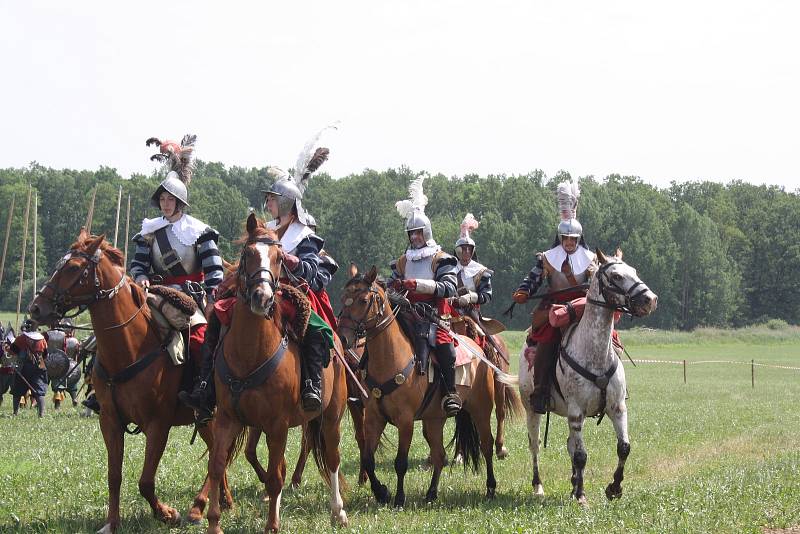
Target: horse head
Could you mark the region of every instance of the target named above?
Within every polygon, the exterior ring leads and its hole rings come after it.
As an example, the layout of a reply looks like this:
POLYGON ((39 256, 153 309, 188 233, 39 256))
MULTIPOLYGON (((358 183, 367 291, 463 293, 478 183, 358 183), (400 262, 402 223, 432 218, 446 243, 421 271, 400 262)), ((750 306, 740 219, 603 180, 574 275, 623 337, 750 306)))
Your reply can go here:
POLYGON ((253 314, 270 317, 274 309, 275 298, 282 262, 282 256, 280 252, 281 245, 274 231, 268 229, 251 213, 247 220, 247 234, 243 240, 243 247, 238 267, 239 293, 249 306, 253 314))
POLYGON ((58 321, 69 311, 77 307, 86 307, 104 298, 113 298, 126 281, 122 253, 104 241, 105 235, 91 236, 83 227, 77 239, 65 256, 57 262, 55 270, 48 281, 30 304, 28 311, 31 318, 40 323, 58 321))
POLYGON ((643 317, 649 315, 656 310, 658 297, 639 277, 636 270, 622 260, 622 251, 618 248, 614 256, 606 256, 601 250, 597 249, 596 254, 599 263, 595 275, 597 296, 601 296, 607 304, 611 307, 628 312, 637 317, 643 317))
POLYGON ((337 333, 346 348, 354 347, 359 339, 367 336, 370 330, 376 327, 386 315, 386 296, 382 283, 378 279, 376 266, 373 266, 367 274, 358 274, 355 266, 351 264, 350 274, 351 278, 345 285, 342 299, 343 307, 340 313, 337 333))

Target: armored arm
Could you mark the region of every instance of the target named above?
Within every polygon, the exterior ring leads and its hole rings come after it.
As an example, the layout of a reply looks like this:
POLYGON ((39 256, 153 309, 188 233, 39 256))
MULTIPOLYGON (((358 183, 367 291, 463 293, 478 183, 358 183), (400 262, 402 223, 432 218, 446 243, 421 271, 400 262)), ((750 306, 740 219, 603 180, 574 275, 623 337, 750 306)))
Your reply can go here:
POLYGON ((297 246, 295 250, 295 254, 299 260, 297 266, 290 272, 295 276, 300 277, 307 281, 309 285, 312 289, 323 286, 322 281, 319 277, 320 265, 321 260, 319 254, 324 241, 313 233, 302 240, 297 246))
POLYGON ((477 284, 475 293, 477 294, 476 302, 481 305, 489 302, 492 297, 492 281, 493 271, 486 269, 482 274, 479 283, 477 284))
POLYGON ((219 237, 219 233, 209 227, 198 239, 196 243, 198 253, 198 257, 201 263, 203 271, 205 290, 209 299, 211 300, 213 291, 223 279, 224 273, 221 256, 217 245, 219 237))
POLYGON ((533 267, 517 289, 517 292, 524 292, 532 296, 539 288, 542 284, 544 279, 544 270, 543 255, 538 252, 536 262, 533 267))
POLYGON ((132 239, 136 246, 135 252, 129 268, 130 273, 136 283, 139 283, 143 280, 149 280, 149 275, 151 267, 151 242, 146 239, 140 234, 136 234, 132 239))

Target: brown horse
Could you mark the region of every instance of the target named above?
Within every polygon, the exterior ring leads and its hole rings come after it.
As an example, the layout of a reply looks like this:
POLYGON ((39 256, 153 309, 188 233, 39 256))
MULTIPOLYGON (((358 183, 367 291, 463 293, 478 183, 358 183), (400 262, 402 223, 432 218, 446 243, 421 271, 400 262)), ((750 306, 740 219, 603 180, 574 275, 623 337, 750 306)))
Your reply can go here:
MULTIPOLYGON (((88 307, 97 341, 98 354, 92 376, 97 398, 101 406, 100 425, 108 456, 108 515, 101 533, 114 532, 120 524, 119 503, 125 433, 143 432, 146 436, 145 459, 138 486, 141 494, 150 505, 156 518, 170 525, 180 523, 180 514, 174 509, 160 502, 155 493, 155 475, 172 426, 191 424, 194 419, 191 411, 183 407, 176 399, 184 369, 174 365, 166 353, 146 303, 145 293, 126 276, 121 252, 104 241, 104 236, 89 236, 83 229, 78 238, 29 308, 29 315, 38 322, 53 322, 62 318, 67 311, 80 306, 88 307), (127 429, 130 422, 138 427, 134 430, 127 429)), ((208 499, 209 481, 207 477, 189 513, 189 520, 199 520, 208 499)), ((233 503, 225 476, 216 481, 228 507, 233 503)), ((213 442, 210 428, 200 429, 200 435, 210 448, 213 442)))
MULTIPOLYGON (((524 411, 524 407, 515 388, 508 386, 499 380, 494 381, 494 391, 495 415, 496 421, 495 452, 498 459, 504 459, 508 456, 509 452, 504 442, 505 434, 505 422, 507 417, 511 420, 522 415, 524 411)), ((492 340, 497 349, 487 339, 484 351, 488 359, 504 372, 509 373, 510 353, 504 340, 498 335, 492 335, 492 340)), ((456 334, 473 336, 474 324, 469 317, 459 321, 453 321, 452 329, 456 334)))
MULTIPOLYGON (((374 453, 388 421, 398 428, 398 450, 394 465, 398 480, 397 490, 394 502, 395 506, 403 506, 405 502, 404 478, 408 467, 408 453, 412 438, 414 421, 420 418, 423 422, 423 434, 429 445, 432 465, 432 479, 425 498, 429 503, 437 499, 440 474, 446 459, 442 433, 446 417, 440 405, 441 393, 437 385, 429 386, 428 376, 422 376, 417 372, 411 344, 398 325, 382 285, 376 281, 377 272, 374 266, 368 274, 356 276, 346 284, 343 296, 344 306, 340 317, 339 332, 346 346, 351 346, 360 333, 365 333, 368 357, 366 381, 378 384, 366 405, 365 449, 361 455, 361 465, 367 472, 373 493, 380 504, 387 504, 391 498, 390 491, 376 477, 374 453)), ((458 391, 463 400, 463 408, 456 417, 455 446, 457 451, 463 453, 466 465, 477 469, 481 453, 487 465, 486 498, 494 498, 496 485, 493 469, 493 442, 490 421, 494 398, 494 373, 485 363, 476 364, 474 360, 472 365, 477 366, 471 387, 458 386, 458 391)), ((462 338, 458 341, 470 345, 472 351, 481 351, 472 340, 462 338)))
POLYGON ((242 445, 248 424, 261 429, 267 436, 269 459, 266 475, 266 487, 269 498, 269 513, 265 531, 277 531, 279 527, 279 509, 286 471, 285 450, 289 427, 307 424, 309 442, 322 476, 331 489, 331 520, 339 526, 348 523, 340 491, 339 427, 345 408, 347 395, 344 368, 336 358, 323 370, 323 406, 320 412, 310 413, 302 411, 300 400, 300 354, 298 345, 284 333, 280 307, 276 303, 281 258, 277 236, 251 214, 247 221, 247 235, 239 265, 239 290, 229 330, 222 343, 223 351, 217 355, 215 377, 218 409, 213 422, 215 441, 208 461, 208 476, 211 483, 208 533, 220 533, 220 507, 216 503, 217 491, 216 484, 224 474, 229 450, 232 444, 242 445))

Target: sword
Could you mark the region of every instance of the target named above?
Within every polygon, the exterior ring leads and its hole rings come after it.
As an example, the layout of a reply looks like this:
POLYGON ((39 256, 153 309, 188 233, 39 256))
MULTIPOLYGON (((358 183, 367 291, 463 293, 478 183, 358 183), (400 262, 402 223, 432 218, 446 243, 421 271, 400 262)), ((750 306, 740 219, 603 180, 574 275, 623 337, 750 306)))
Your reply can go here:
MULTIPOLYGON (((365 399, 369 399, 369 395, 366 391, 364 387, 362 386, 360 381, 352 370, 344 357, 334 345, 334 352, 339 358, 346 370, 357 385, 361 393, 365 399)), ((351 355, 355 356, 351 349, 347 349, 351 354, 351 355)))

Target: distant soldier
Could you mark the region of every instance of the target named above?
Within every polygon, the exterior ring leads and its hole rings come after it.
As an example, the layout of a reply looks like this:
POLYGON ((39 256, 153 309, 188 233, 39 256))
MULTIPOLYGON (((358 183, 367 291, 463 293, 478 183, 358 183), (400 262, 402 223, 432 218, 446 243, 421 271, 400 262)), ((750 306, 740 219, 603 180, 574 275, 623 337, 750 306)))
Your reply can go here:
POLYGON ((37 403, 39 417, 43 416, 45 402, 44 398, 47 392, 48 378, 44 360, 47 350, 47 343, 44 337, 36 328, 35 323, 29 319, 23 323, 21 329, 22 333, 14 339, 10 346, 10 350, 17 355, 19 366, 12 388, 13 404, 13 414, 17 415, 21 398, 30 390, 37 403))
POLYGON ((5 330, 0 323, 0 406, 2 406, 3 399, 3 395, 11 389, 15 373, 16 359, 9 347, 14 340, 15 336, 10 324, 5 330))
POLYGON ((60 378, 51 380, 51 388, 53 392, 54 409, 59 410, 64 397, 65 390, 70 395, 73 407, 77 406, 77 386, 80 375, 77 365, 76 359, 80 348, 80 342, 74 336, 74 329, 69 319, 64 319, 58 327, 45 333, 45 338, 47 341, 48 351, 64 351, 70 362, 69 367, 71 371, 66 375, 60 378))

